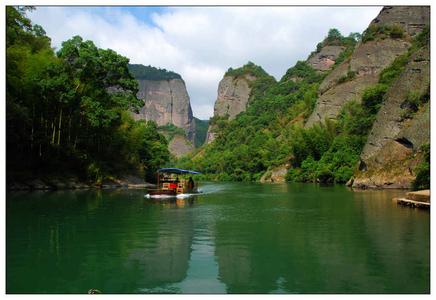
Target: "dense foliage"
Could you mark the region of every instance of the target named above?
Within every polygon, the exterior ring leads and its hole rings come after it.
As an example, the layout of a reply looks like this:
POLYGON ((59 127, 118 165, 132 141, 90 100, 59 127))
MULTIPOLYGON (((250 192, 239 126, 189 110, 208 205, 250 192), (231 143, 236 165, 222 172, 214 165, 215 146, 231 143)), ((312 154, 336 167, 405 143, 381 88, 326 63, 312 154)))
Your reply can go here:
POLYGON ((336 182, 341 183, 348 181, 353 174, 355 166, 358 161, 360 153, 365 143, 367 134, 371 128, 375 115, 370 112, 367 107, 355 101, 351 101, 344 106, 337 121, 327 120, 323 123, 314 125, 313 127, 306 129, 301 128, 295 133, 292 145, 292 151, 294 155, 292 162, 292 166, 287 175, 287 180, 292 181, 313 182, 317 181, 321 182, 330 183, 336 182))
POLYGON ((316 49, 319 53, 321 49, 326 46, 345 46, 345 47, 349 46, 353 46, 361 39, 361 35, 358 33, 350 33, 349 36, 345 37, 341 34, 339 30, 335 28, 331 28, 333 29, 330 29, 327 36, 322 42, 318 43, 316 49))
POLYGON ((278 83, 260 68, 250 63, 240 69, 230 70, 226 75, 240 76, 248 72, 257 78, 251 83, 252 91, 247 110, 239 115, 236 119, 230 121, 223 117, 215 117, 209 122, 215 126, 214 130, 217 134, 215 141, 201 149, 190 157, 185 158, 178 163, 181 167, 197 169, 207 174, 209 178, 224 180, 236 180, 245 181, 258 180, 263 173, 271 166, 277 166, 289 160, 290 153, 289 142, 294 128, 291 123, 297 118, 302 119, 310 113, 316 101, 318 84, 324 76, 319 74, 304 62, 298 62, 295 67, 287 72, 278 83))
POLYGON ((342 46, 346 48, 340 53, 335 62, 334 68, 350 57, 354 49, 357 42, 361 40, 361 36, 358 32, 351 33, 346 37, 343 36, 338 29, 333 28, 330 29, 326 38, 321 42, 317 44, 316 49, 316 53, 320 52, 323 47, 328 46, 342 46))
POLYGON ((430 189, 430 144, 426 144, 421 147, 421 149, 424 158, 423 162, 419 165, 416 171, 417 173, 416 179, 413 181, 412 185, 412 189, 415 190, 430 189))
MULTIPOLYGON (((326 75, 318 72, 305 62, 299 61, 277 82, 260 67, 250 62, 241 68, 228 70, 226 75, 236 76, 251 75, 257 79, 250 83, 252 89, 247 110, 230 121, 225 117, 214 117, 210 121, 216 134, 216 139, 210 144, 199 150, 190 157, 185 158, 179 162, 180 166, 197 169, 205 173, 208 178, 223 180, 258 180, 267 170, 291 161, 296 170, 301 170, 301 163, 308 167, 310 157, 317 161, 321 159, 324 153, 330 150, 329 155, 334 156, 337 150, 342 150, 347 145, 351 144, 350 148, 359 148, 363 144, 362 139, 355 138, 334 140, 340 130, 338 124, 329 121, 326 125, 318 125, 308 130, 303 130, 301 124, 310 115, 316 103, 318 86, 326 75)), ((349 37, 343 37, 338 30, 332 29, 322 43, 318 47, 318 52, 323 47, 329 45, 344 45, 350 55, 360 36, 352 33, 349 37)), ((330 167, 342 167, 337 177, 342 181, 350 174, 353 164, 359 155, 358 150, 351 152, 346 152, 348 148, 341 153, 337 154, 336 165, 330 167)), ((358 122, 350 114, 343 118, 350 121, 345 124, 353 130, 357 130, 353 122, 358 122)), ((311 180, 312 173, 308 178, 301 177, 297 180, 311 180)), ((343 61, 348 56, 342 56, 343 61)))
POLYGON ((158 127, 158 131, 162 133, 166 138, 169 143, 176 135, 185 136, 185 130, 181 128, 174 125, 174 124, 169 123, 166 125, 160 126, 158 127))
MULTIPOLYGON (((406 54, 397 58, 390 66, 383 70, 378 83, 365 89, 361 99, 356 99, 344 105, 337 120, 326 120, 322 123, 306 129, 301 126, 313 110, 316 100, 319 85, 326 75, 318 72, 305 62, 301 61, 287 71, 280 81, 274 82, 261 68, 250 63, 239 69, 229 69, 226 75, 239 76, 250 74, 258 78, 250 84, 253 88, 247 109, 233 120, 229 120, 225 117, 213 117, 210 121, 216 137, 212 143, 203 147, 190 156, 178 161, 181 167, 192 168, 202 171, 207 179, 248 181, 257 180, 267 171, 277 166, 287 164, 291 166, 286 177, 289 181, 344 183, 351 178, 359 161, 359 157, 377 113, 383 102, 387 90, 403 71, 413 50, 406 54)), ((338 30, 332 29, 324 41, 319 44, 318 51, 325 45, 340 45, 345 46, 341 59, 335 65, 339 64, 350 56, 361 35, 351 34, 345 39, 338 30)), ((411 93, 407 101, 412 108, 415 103, 428 102, 428 95, 415 95, 411 93)), ((339 83, 355 79, 356 73, 349 71, 339 83)), ((415 40, 419 42, 426 39, 419 36, 415 40)), ((411 49, 417 49, 414 42, 411 49)))
MULTIPOLYGON (((382 71, 378 83, 367 87, 364 91, 360 102, 352 101, 345 104, 337 121, 326 120, 324 124, 317 125, 308 129, 300 129, 294 137, 292 148, 294 157, 292 161, 293 167, 289 171, 287 179, 291 181, 346 182, 353 174, 361 152, 378 111, 383 103, 385 95, 388 89, 401 74, 413 53, 428 42, 428 30, 426 29, 414 39, 412 46, 407 53, 396 58, 393 63, 382 71)), ((429 88, 424 94, 418 94, 411 91, 403 104, 409 108, 408 112, 415 112, 420 105, 428 101, 429 97, 429 88)), ((425 162, 418 170, 417 186, 429 178, 427 165, 425 162)))
POLYGON ((129 70, 133 75, 136 79, 151 80, 162 80, 181 79, 180 75, 174 72, 170 71, 168 71, 165 69, 156 68, 151 66, 146 66, 139 64, 129 64, 128 66, 129 70))
POLYGON ((83 41, 81 37, 76 36, 62 43, 61 49, 55 54, 50 46, 50 40, 40 26, 32 26, 30 20, 25 17, 26 8, 7 6, 6 13, 7 24, 6 65, 7 153, 8 178, 14 179, 24 176, 43 176, 50 173, 65 174, 65 169, 97 182, 115 173, 138 168, 147 174, 151 173, 168 159, 169 155, 165 139, 157 133, 157 127, 151 122, 135 122, 130 116, 129 110, 137 110, 144 104, 136 98, 137 83, 128 70, 128 59, 111 50, 98 49, 91 41, 83 41), (24 169, 28 174, 20 174, 24 169))
POLYGON ((197 118, 194 117, 195 127, 196 132, 195 139, 194 143, 195 147, 199 147, 203 145, 206 139, 209 122, 208 120, 201 120, 197 118))
POLYGON ((363 43, 377 39, 377 38, 384 39, 388 37, 393 38, 402 38, 404 35, 404 30, 401 26, 397 25, 382 25, 372 24, 365 30, 362 36, 362 41, 363 43))

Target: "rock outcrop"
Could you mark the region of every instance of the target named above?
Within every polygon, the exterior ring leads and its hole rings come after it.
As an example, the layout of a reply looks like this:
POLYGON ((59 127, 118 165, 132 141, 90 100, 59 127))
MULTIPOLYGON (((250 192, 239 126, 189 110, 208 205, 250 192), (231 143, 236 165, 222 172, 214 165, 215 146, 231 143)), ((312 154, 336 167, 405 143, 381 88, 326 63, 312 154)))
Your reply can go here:
POLYGON ((264 183, 268 182, 273 183, 279 183, 284 182, 287 180, 285 179, 289 166, 290 165, 286 164, 271 169, 266 172, 262 176, 260 180, 260 182, 264 183))
POLYGON ((412 36, 422 31, 424 27, 430 24, 430 6, 385 6, 381 11, 377 17, 370 23, 373 25, 398 25, 402 27, 408 34, 412 36))
POLYGON ((181 79, 159 80, 150 80, 138 79, 139 89, 137 97, 144 100, 144 105, 138 114, 133 114, 134 119, 152 120, 156 122, 158 126, 164 126, 170 124, 174 125, 185 130, 187 136, 190 141, 194 141, 195 137, 195 124, 189 98, 184 81, 181 79))
POLYGON ((429 24, 429 7, 422 7, 412 6, 408 7, 401 6, 385 7, 371 23, 372 28, 383 26, 399 26, 404 32, 404 36, 393 38, 389 37, 383 38, 377 38, 364 42, 360 42, 356 47, 350 59, 343 62, 327 76, 320 86, 319 91, 319 97, 315 108, 313 112, 306 122, 305 127, 311 127, 315 123, 324 121, 326 118, 333 119, 337 117, 343 105, 350 100, 355 100, 360 101, 364 89, 369 86, 378 82, 379 76, 381 71, 393 62, 396 57, 406 52, 410 45, 410 37, 421 31, 425 26, 429 24))
POLYGON ((233 76, 226 76, 220 81, 218 89, 218 94, 217 99, 214 106, 214 116, 228 116, 230 120, 234 119, 237 115, 245 110, 247 106, 250 95, 251 90, 250 86, 250 82, 254 81, 257 78, 249 74, 245 74, 242 76, 235 77, 233 76))
POLYGON ((404 71, 387 92, 384 102, 378 113, 361 156, 360 166, 354 180, 353 187, 358 188, 409 188, 416 175, 414 171, 417 165, 421 162, 422 158, 419 150, 422 145, 429 143, 430 135, 430 107, 429 102, 423 104, 417 112, 411 117, 406 117, 409 108, 405 105, 407 97, 412 93, 419 95, 429 94, 430 82, 430 52, 428 47, 424 47, 412 55, 404 71))
POLYGON ((344 51, 346 47, 338 45, 329 45, 322 47, 320 51, 312 53, 307 60, 307 62, 310 66, 316 70, 321 71, 326 71, 330 70, 335 63, 339 55, 344 51))
MULTIPOLYGON (((249 100, 251 91, 250 83, 256 79, 256 77, 250 74, 245 74, 241 76, 236 76, 225 75, 218 85, 217 98, 214 107, 214 117, 226 117, 230 120, 234 119, 241 112, 245 111, 249 100)), ((213 125, 209 126, 206 139, 208 144, 209 143, 214 140, 215 136, 213 125)))
POLYGON ((192 143, 185 138, 184 136, 180 135, 175 135, 169 142, 169 151, 178 158, 179 158, 193 151, 194 147, 192 143))

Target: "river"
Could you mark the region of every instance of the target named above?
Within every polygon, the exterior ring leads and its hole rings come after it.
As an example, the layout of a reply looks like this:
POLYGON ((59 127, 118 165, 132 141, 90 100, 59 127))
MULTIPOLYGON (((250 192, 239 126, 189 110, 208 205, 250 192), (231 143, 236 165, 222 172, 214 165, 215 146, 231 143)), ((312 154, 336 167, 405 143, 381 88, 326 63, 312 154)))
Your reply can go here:
POLYGON ((95 190, 18 193, 8 193, 6 205, 6 293, 86 293, 92 288, 107 293, 430 293, 430 211, 398 206, 391 199, 405 192, 384 190, 354 192, 343 186, 323 186, 306 184, 201 183, 203 194, 190 198, 169 201, 145 199, 143 190, 95 190))

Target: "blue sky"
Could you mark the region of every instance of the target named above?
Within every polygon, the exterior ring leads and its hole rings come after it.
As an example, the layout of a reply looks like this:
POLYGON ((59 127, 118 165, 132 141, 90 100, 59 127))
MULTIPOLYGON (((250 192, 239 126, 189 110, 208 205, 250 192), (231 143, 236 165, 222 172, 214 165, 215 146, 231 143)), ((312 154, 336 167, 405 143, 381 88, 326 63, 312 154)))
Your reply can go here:
POLYGON ((338 28, 345 36, 352 32, 362 32, 377 15, 382 7, 134 7, 130 6, 90 7, 39 7, 28 15, 34 23, 40 24, 51 38, 53 46, 59 48, 62 42, 76 35, 92 40, 99 47, 112 49, 129 58, 132 63, 139 63, 168 69, 181 74, 186 83, 194 115, 202 119, 207 119, 213 115, 213 107, 217 94, 218 84, 228 67, 236 68, 250 61, 262 66, 266 71, 278 79, 299 60, 305 60, 310 53, 325 36, 330 28, 338 28))
POLYGON ((156 13, 164 13, 164 11, 169 9, 166 7, 157 7, 159 6, 153 7, 142 7, 126 6, 124 7, 120 7, 118 8, 122 10, 130 13, 139 19, 150 24, 152 24, 151 14, 156 13))
MULTIPOLYGON (((168 10, 168 7, 152 6, 108 6, 104 7, 98 6, 92 6, 88 7, 79 7, 75 8, 80 10, 98 14, 104 17, 106 16, 108 11, 117 10, 133 15, 136 18, 141 21, 151 25, 155 25, 151 19, 152 14, 161 14, 168 10)), ((73 9, 75 7, 70 7, 73 9)))

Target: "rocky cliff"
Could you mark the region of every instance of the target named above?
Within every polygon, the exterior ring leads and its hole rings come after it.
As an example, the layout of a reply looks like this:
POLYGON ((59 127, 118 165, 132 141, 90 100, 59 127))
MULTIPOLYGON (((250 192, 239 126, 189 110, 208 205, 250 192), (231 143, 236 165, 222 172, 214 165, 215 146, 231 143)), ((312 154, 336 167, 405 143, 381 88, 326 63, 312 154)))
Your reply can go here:
MULTIPOLYGON (((226 117, 230 120, 234 119, 237 115, 246 109, 250 96, 251 88, 249 84, 257 78, 249 74, 245 74, 240 76, 225 75, 218 85, 217 98, 214 107, 214 117, 226 117)), ((209 126, 206 139, 207 143, 213 141, 215 136, 213 124, 209 126)))
MULTIPOLYGON (((220 81, 217 92, 217 98, 214 105, 214 118, 222 118, 232 120, 240 113, 246 111, 252 93, 253 83, 260 78, 276 82, 275 80, 260 67, 251 62, 249 62, 242 67, 235 69, 230 68, 225 74, 222 80, 220 81)), ((215 127, 212 119, 207 132, 206 142, 209 143, 213 141, 215 137, 215 127)))
MULTIPOLYGON (((190 99, 184 82, 180 75, 173 72, 140 65, 130 65, 129 68, 137 80, 139 90, 137 96, 144 101, 144 105, 138 114, 133 113, 133 118, 137 120, 150 120, 156 122, 158 126, 162 126, 173 125, 184 130, 186 139, 182 144, 191 145, 195 142, 196 128, 194 119, 190 103, 190 99)), ((177 146, 172 147, 170 141, 170 152, 176 156, 187 153, 187 149, 193 147, 180 147, 180 139, 184 137, 179 135, 177 146)))
POLYGON ((312 53, 307 60, 307 62, 310 66, 316 70, 321 71, 326 71, 330 70, 335 63, 340 54, 344 51, 346 47, 341 45, 326 45, 320 49, 320 51, 312 53))
POLYGON ((228 116, 229 120, 233 119, 241 112, 245 111, 250 95, 251 90, 250 83, 257 78, 249 74, 245 74, 237 77, 226 75, 220 82, 218 88, 218 94, 217 99, 214 106, 214 116, 228 116))
MULTIPOLYGON (((321 83, 318 92, 318 99, 314 110, 305 124, 306 128, 326 119, 336 119, 345 103, 351 100, 361 101, 362 95, 365 89, 379 82, 380 73, 394 61, 398 56, 413 53, 401 74, 388 89, 360 158, 359 170, 355 174, 353 188, 409 188, 416 175, 417 166, 423 161, 422 146, 429 143, 430 116, 428 99, 429 95, 429 67, 430 63, 429 48, 425 47, 410 53, 413 39, 429 24, 429 7, 384 7, 379 14, 371 23, 349 57, 337 66, 334 66, 334 60, 338 58, 345 49, 336 44, 335 48, 324 47, 313 53, 306 62, 319 71, 325 73, 331 65, 335 67, 321 83), (416 107, 411 112, 411 106, 416 107)), ((270 170, 263 176, 262 181, 274 181, 266 176, 275 170, 270 170)))
POLYGON ((410 38, 422 30, 425 26, 429 24, 429 7, 410 7, 396 6, 394 7, 384 7, 380 13, 371 23, 369 27, 363 36, 362 42, 358 44, 350 58, 342 63, 327 76, 320 86, 319 91, 319 97, 315 109, 307 121, 305 127, 310 127, 314 124, 322 121, 327 118, 332 119, 337 117, 343 105, 350 100, 355 100, 359 101, 365 88, 378 82, 379 76, 381 71, 393 62, 396 57, 406 52, 410 45, 410 38))
POLYGON ((430 76, 430 53, 428 47, 424 47, 412 55, 404 71, 386 93, 385 100, 379 111, 361 155, 359 169, 352 187, 361 188, 410 188, 411 182, 416 178, 415 169, 422 159, 420 151, 421 146, 430 142, 430 106, 429 102, 430 76), (410 103, 412 96, 420 103, 410 103), (411 111, 411 104, 415 106, 415 111, 411 111))
POLYGON ((138 119, 151 120, 156 122, 158 126, 164 126, 170 124, 174 125, 185 130, 189 140, 193 141, 195 137, 195 124, 193 118, 192 110, 190 104, 189 96, 186 90, 185 84, 182 79, 159 80, 149 80, 139 79, 138 82, 139 85, 138 98, 143 99, 145 104, 140 111, 139 114, 133 114, 134 119, 138 119))
POLYGON ((306 60, 297 62, 278 82, 247 71, 245 67, 228 71, 220 84, 214 116, 210 122, 208 141, 215 140, 197 153, 188 164, 204 166, 203 172, 221 180, 259 180, 263 182, 279 182, 285 179, 300 182, 346 183, 354 175, 354 187, 409 187, 412 180, 417 176, 416 186, 427 184, 429 136, 429 60, 429 7, 385 7, 363 34, 353 33, 345 37, 337 29, 331 28, 326 38, 306 60), (311 126, 327 119, 337 119, 320 126, 311 126))

